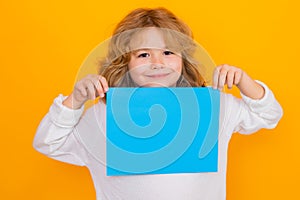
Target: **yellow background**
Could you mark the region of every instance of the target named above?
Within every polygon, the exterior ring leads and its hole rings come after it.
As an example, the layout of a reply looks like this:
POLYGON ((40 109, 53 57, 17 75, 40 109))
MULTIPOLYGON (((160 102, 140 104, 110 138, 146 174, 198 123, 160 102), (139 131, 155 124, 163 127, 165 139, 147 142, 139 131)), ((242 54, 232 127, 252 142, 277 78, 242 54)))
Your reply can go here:
POLYGON ((299 55, 300 51, 299 30, 299 3, 295 0, 235 0, 217 1, 213 0, 197 1, 136 0, 132 1, 119 0, 107 1, 96 0, 76 1, 44 0, 8 1, 0 0, 0 62, 1 72, 0 87, 1 99, 0 176, 0 199, 32 199, 81 200, 95 199, 95 192, 87 169, 62 163, 48 158, 36 152, 32 147, 32 141, 38 124, 47 111, 53 100, 59 93, 67 94, 71 92, 78 69, 84 59, 95 46, 110 36, 113 28, 122 17, 134 8, 148 6, 152 7, 163 6, 171 10, 192 27, 195 38, 210 54, 217 64, 226 63, 241 67, 256 79, 262 80, 270 86, 284 109, 284 116, 275 130, 262 130, 251 136, 234 135, 230 143, 227 182, 227 195, 229 200, 278 199, 299 199, 300 164, 299 149, 300 132, 298 127, 299 119, 299 55))

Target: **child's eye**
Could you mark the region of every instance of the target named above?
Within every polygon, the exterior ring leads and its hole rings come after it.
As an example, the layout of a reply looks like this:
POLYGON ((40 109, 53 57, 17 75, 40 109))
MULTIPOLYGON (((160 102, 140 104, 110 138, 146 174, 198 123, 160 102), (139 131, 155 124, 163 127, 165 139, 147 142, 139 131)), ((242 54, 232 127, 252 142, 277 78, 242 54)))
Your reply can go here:
POLYGON ((165 56, 166 55, 170 55, 175 54, 173 52, 169 51, 164 51, 165 56))
POLYGON ((149 53, 140 53, 142 54, 138 54, 139 59, 140 57, 144 58, 145 57, 149 57, 150 56, 149 53))

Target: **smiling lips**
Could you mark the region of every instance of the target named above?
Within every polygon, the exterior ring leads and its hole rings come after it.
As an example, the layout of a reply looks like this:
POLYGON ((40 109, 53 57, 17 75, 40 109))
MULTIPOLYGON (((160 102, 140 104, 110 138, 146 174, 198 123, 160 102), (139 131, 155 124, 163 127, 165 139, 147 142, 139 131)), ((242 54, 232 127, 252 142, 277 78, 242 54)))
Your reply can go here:
POLYGON ((146 77, 153 78, 163 78, 169 75, 171 73, 159 73, 155 74, 151 74, 145 75, 146 77))

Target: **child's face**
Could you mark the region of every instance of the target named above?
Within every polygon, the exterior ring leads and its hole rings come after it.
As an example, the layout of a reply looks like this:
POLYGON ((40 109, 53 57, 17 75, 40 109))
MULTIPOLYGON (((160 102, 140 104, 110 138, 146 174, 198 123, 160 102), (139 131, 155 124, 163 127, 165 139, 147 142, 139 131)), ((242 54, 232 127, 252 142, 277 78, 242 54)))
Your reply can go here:
POLYGON ((130 61, 128 65, 130 75, 134 82, 140 86, 149 87, 171 87, 176 86, 176 83, 180 76, 182 71, 182 59, 180 55, 173 52, 167 48, 162 35, 156 28, 148 28, 134 36, 130 44, 131 48, 134 50, 131 54, 130 61))

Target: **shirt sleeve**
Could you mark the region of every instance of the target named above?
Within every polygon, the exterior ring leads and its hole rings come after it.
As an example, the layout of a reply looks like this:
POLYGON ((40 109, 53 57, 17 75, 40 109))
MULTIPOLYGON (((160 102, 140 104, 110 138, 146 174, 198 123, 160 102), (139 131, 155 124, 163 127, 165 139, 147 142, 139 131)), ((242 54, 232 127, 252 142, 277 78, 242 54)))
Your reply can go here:
POLYGON ((86 157, 84 148, 81 144, 79 139, 75 137, 74 131, 76 131, 75 126, 79 121, 84 111, 84 107, 77 110, 70 109, 62 104, 63 100, 67 98, 60 94, 54 101, 49 110, 49 111, 42 120, 37 129, 33 144, 33 147, 38 151, 45 155, 54 159, 72 164, 83 166, 85 165, 84 157, 86 157))
POLYGON ((252 99, 242 94, 241 95, 241 99, 231 96, 227 96, 225 104, 225 108, 226 112, 225 116, 225 120, 228 125, 233 132, 238 132, 242 134, 250 134, 255 132, 262 128, 271 129, 276 127, 283 114, 282 108, 274 96, 272 92, 263 82, 257 81, 264 88, 265 92, 263 98, 259 99, 252 99))

